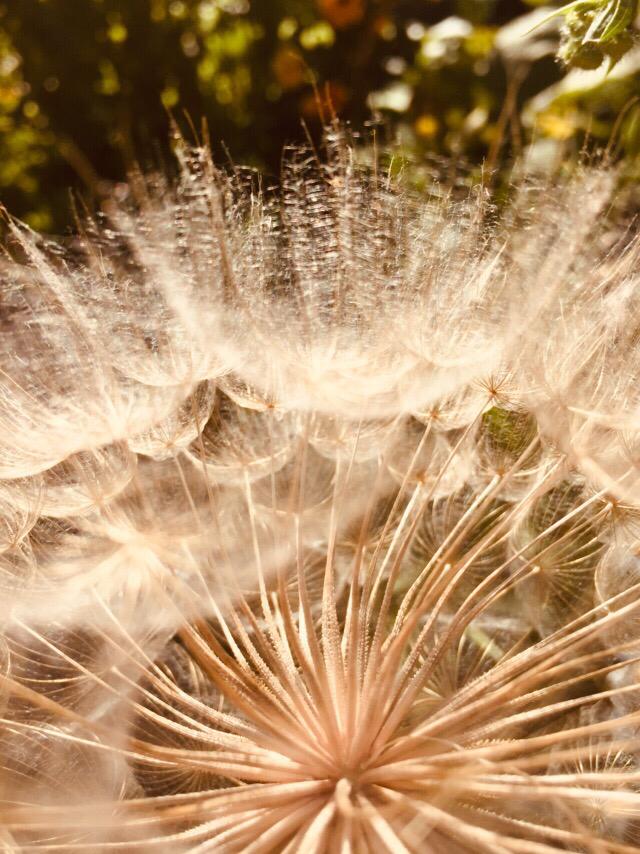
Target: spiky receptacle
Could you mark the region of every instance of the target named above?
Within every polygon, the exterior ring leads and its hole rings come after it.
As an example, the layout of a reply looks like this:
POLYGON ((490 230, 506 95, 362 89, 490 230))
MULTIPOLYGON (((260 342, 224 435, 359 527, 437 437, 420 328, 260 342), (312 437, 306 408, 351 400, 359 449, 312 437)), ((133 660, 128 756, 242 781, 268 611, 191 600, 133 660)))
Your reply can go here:
POLYGON ((1 577, 10 591, 2 666, 4 771, 0 818, 8 845, 46 850, 331 851, 535 852, 581 850, 632 851, 637 843, 637 613, 636 580, 612 571, 633 555, 634 470, 626 450, 636 409, 614 372, 634 352, 620 322, 634 282, 637 242, 616 243, 602 215, 613 181, 607 170, 588 171, 557 189, 518 192, 513 205, 498 221, 480 192, 461 199, 445 189, 423 202, 385 176, 358 168, 350 146, 339 144, 324 165, 296 154, 288 170, 281 199, 252 194, 213 170, 205 151, 186 155, 179 189, 136 190, 137 208, 113 212, 115 231, 88 229, 85 262, 64 267, 18 232, 31 264, 10 268, 15 305, 23 281, 28 296, 18 320, 23 349, 5 347, 5 418, 21 429, 12 458, 9 432, 3 438, 8 508, 1 577), (60 447, 42 440, 54 427, 62 434, 78 410, 77 429, 60 447), (80 379, 63 389, 58 372, 78 355, 80 379))

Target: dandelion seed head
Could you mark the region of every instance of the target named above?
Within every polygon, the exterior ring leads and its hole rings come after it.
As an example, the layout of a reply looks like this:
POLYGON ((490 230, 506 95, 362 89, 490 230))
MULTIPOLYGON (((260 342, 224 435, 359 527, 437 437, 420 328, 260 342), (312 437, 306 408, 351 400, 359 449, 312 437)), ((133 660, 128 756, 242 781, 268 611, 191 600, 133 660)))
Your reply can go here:
POLYGON ((0 581, 6 602, 0 646, 0 825, 15 850, 247 852, 469 852, 632 851, 639 835, 638 704, 637 349, 635 281, 639 241, 609 212, 616 172, 595 165, 545 188, 516 184, 500 212, 481 189, 464 192, 440 182, 422 197, 392 175, 361 164, 343 132, 333 129, 323 159, 308 150, 288 153, 279 189, 264 191, 248 171, 220 172, 205 149, 178 145, 179 179, 132 174, 129 194, 108 204, 108 216, 83 223, 72 256, 14 224, 20 259, 3 261, 7 298, 0 355, 0 581))

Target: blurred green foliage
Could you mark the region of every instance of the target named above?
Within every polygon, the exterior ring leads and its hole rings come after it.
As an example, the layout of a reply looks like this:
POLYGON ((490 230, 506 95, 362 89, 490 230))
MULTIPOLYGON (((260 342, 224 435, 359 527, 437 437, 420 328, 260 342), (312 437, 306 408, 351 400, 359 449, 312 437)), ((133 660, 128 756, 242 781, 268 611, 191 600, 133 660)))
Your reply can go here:
MULTIPOLYGON (((560 42, 560 19, 547 20, 553 8, 512 0, 21 0, 0 3, 0 199, 11 212, 42 230, 61 230, 70 225, 69 189, 79 192, 91 205, 115 190, 135 161, 147 165, 169 157, 171 116, 188 133, 199 135, 205 120, 217 157, 255 165, 277 175, 283 145, 320 132, 323 121, 336 114, 358 126, 382 119, 381 133, 393 135, 412 155, 426 150, 494 168, 525 149, 532 168, 549 166, 568 149, 579 150, 586 135, 606 144, 615 124, 620 151, 636 155, 640 149, 640 108, 633 98, 640 92, 640 58, 625 27, 625 56, 611 69, 566 73, 555 58, 560 42)), ((593 6, 602 0, 591 0, 588 10, 593 22, 593 6)))

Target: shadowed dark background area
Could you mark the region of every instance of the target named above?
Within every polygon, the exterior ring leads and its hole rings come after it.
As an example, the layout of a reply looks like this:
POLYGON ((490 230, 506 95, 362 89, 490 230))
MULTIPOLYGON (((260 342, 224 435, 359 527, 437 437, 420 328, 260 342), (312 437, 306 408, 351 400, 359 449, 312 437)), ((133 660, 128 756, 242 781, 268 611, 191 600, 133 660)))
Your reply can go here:
MULTIPOLYGON (((70 225, 69 189, 93 205, 112 190, 136 161, 144 166, 170 160, 170 116, 189 135, 198 134, 206 121, 217 158, 250 164, 277 175, 283 144, 318 135, 323 121, 334 114, 358 127, 380 120, 382 134, 393 135, 413 158, 427 151, 494 166, 506 162, 534 140, 533 155, 543 164, 580 147, 585 135, 605 143, 616 118, 639 87, 639 76, 633 64, 609 76, 595 71, 589 84, 571 88, 571 77, 556 63, 557 22, 529 31, 544 16, 539 3, 512 0, 205 0, 21 0, 0 5, 0 200, 14 214, 42 230, 63 230, 70 225)), ((639 111, 633 104, 624 117, 620 140, 626 154, 640 149, 639 111)))

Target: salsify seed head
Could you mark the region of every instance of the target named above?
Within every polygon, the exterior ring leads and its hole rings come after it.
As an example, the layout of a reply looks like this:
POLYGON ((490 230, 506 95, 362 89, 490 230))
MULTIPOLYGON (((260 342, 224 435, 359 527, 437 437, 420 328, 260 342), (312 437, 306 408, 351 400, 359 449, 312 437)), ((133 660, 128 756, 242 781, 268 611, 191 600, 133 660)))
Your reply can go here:
POLYGON ((280 190, 265 191, 245 172, 220 173, 204 148, 181 147, 179 180, 132 175, 129 201, 111 203, 108 217, 83 222, 72 253, 12 224, 14 252, 3 260, 6 299, 0 357, 0 575, 4 603, 0 649, 0 838, 7 851, 372 852, 632 852, 640 845, 640 611, 636 297, 638 240, 616 214, 613 170, 593 165, 545 187, 517 184, 499 211, 480 187, 469 191, 437 181, 422 196, 363 159, 341 130, 331 130, 324 155, 297 150, 287 157, 280 190))

